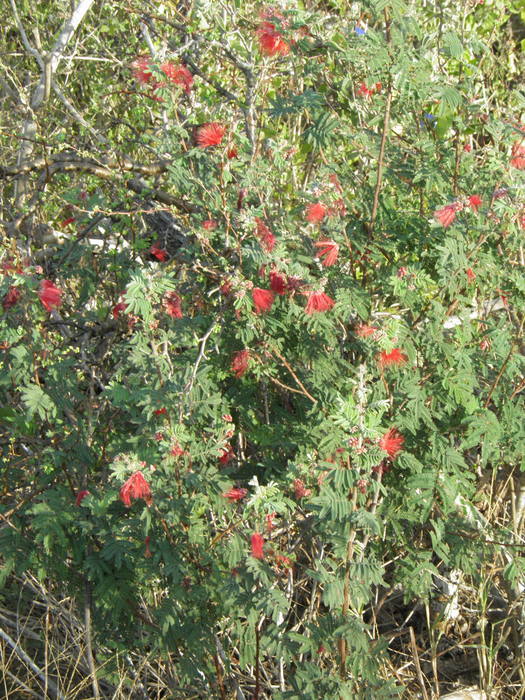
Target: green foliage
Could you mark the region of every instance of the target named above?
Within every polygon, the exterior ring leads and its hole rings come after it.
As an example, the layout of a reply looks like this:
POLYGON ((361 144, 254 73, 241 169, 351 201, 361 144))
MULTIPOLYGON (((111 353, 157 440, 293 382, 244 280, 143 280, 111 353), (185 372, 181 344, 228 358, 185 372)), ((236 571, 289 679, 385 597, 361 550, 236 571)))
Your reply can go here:
MULTIPOLYGON (((3 250, 0 385, 2 433, 1 579, 29 570, 64 587, 80 606, 91 591, 94 636, 108 647, 174 655, 177 683, 195 697, 216 697, 219 656, 225 675, 259 674, 255 682, 276 698, 395 698, 403 691, 388 669, 389 643, 370 613, 381 594, 401 590, 405 603, 434 597, 436 578, 453 568, 477 582, 511 538, 508 523, 476 537, 482 526, 480 484, 506 468, 525 470, 523 317, 524 170, 511 161, 522 141, 523 93, 503 86, 493 102, 484 87, 489 69, 497 72, 498 57, 478 58, 492 40, 487 30, 497 7, 377 0, 359 3, 282 3, 283 16, 270 18, 289 50, 267 56, 258 41, 255 6, 193 3, 183 22, 169 2, 145 20, 141 4, 96 7, 79 30, 82 56, 73 76, 64 61, 53 79, 69 89, 74 111, 55 95, 38 116, 39 138, 30 159, 46 156, 43 171, 36 163, 26 182, 36 197, 21 200, 10 170, 5 204, 9 217, 26 219, 3 250), (140 33, 139 17, 151 24, 147 36, 157 51, 149 79, 133 77, 132 61, 149 50, 140 33), (174 219, 185 240, 171 245, 147 218, 159 209, 174 219), (199 147, 201 125, 215 122, 227 128, 220 144, 199 147), (162 69, 166 62, 189 69, 195 81, 188 93, 162 69), (50 312, 39 287, 43 278, 54 282, 63 296, 50 312), (255 288, 274 289, 272 308, 257 313, 255 288), (46 221, 60 234, 47 251, 35 231, 46 221), (310 314, 309 303, 322 291, 334 304, 310 314), (128 482, 141 472, 152 495, 128 482), (261 557, 252 541, 256 533, 265 538, 261 557), (265 681, 257 670, 264 661, 272 671, 265 681), (331 266, 324 245, 339 251, 331 266), (439 214, 448 205, 454 214, 448 223, 439 214), (170 254, 160 261, 152 244, 170 254), (9 304, 13 286, 21 297, 9 304)), ((35 69, 13 17, 9 24, 14 76, 35 69)), ((58 32, 66 9, 56 14, 40 8, 38 23, 58 32)), ((503 572, 511 587, 521 580, 523 564, 511 557, 503 572)), ((0 144, 7 154, 11 137, 0 133, 0 144)), ((16 156, 2 159, 16 170, 16 156)), ((8 128, 16 133, 15 109, 8 128)))

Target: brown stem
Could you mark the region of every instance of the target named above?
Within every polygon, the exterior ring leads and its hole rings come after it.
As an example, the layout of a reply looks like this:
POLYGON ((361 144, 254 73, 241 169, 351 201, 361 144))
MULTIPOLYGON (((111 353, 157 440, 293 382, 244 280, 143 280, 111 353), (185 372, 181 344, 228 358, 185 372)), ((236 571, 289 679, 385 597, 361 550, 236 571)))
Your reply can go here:
POLYGON ((253 697, 253 700, 259 700, 260 692, 260 632, 256 623, 255 627, 256 647, 255 670, 255 689, 253 697))
POLYGON ((92 600, 90 583, 86 575, 85 580, 84 620, 85 631, 86 651, 87 662, 89 667, 94 698, 97 700, 101 697, 98 682, 93 652, 92 638, 91 609, 92 600))
POLYGON ((507 365, 515 349, 516 343, 512 343, 508 354, 503 362, 499 372, 492 385, 490 389, 486 400, 484 404, 484 408, 487 408, 490 402, 492 395, 494 391, 497 387, 507 365))
POLYGON ((275 349, 273 349, 273 352, 279 359, 285 367, 290 373, 296 382, 302 390, 305 396, 307 396, 313 403, 317 403, 317 399, 314 398, 307 390, 299 379, 294 371, 290 365, 284 357, 275 349))
POLYGON ((226 690, 225 689, 223 680, 222 671, 219 661, 217 653, 213 654, 213 659, 216 671, 217 677, 217 681, 219 689, 220 695, 221 700, 227 700, 226 690))
MULTIPOLYGON (((349 536, 347 547, 344 584, 342 612, 343 617, 347 616, 350 605, 350 593, 349 589, 350 573, 350 565, 353 558, 354 548, 354 544, 356 536, 356 530, 352 530, 349 536)), ((346 639, 340 638, 338 643, 340 658, 340 673, 341 679, 345 677, 347 650, 346 639)), ((357 496, 357 489, 354 487, 352 495, 352 511, 356 510, 357 496)))

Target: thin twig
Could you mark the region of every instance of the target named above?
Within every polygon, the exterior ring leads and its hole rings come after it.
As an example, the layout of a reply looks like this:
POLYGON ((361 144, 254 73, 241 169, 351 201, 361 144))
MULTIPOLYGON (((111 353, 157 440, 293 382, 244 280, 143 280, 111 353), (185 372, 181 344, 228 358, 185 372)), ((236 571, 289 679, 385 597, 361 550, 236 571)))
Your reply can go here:
POLYGON ((47 678, 45 673, 34 663, 24 650, 20 647, 18 643, 9 636, 4 630, 0 628, 0 637, 12 648, 14 652, 27 666, 33 670, 43 683, 45 687, 46 681, 48 690, 57 700, 66 700, 65 696, 60 691, 54 682, 47 678))
POLYGON ((419 684, 421 688, 424 700, 429 700, 428 692, 425 685, 423 676, 419 660, 418 652, 413 628, 412 626, 409 627, 410 639, 410 645, 412 650, 414 663, 419 684))
POLYGON ((299 379, 294 371, 290 365, 284 357, 274 348, 272 351, 279 359, 285 367, 290 373, 296 382, 302 390, 303 394, 309 398, 313 403, 317 403, 317 399, 314 398, 307 390, 299 379))

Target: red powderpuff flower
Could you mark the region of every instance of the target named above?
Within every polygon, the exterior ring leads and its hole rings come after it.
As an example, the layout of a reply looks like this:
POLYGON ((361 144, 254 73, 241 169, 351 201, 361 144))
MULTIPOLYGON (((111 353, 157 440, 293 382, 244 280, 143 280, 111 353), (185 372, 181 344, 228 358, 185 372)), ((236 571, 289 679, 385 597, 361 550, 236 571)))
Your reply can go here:
POLYGON ((247 188, 240 188, 238 194, 237 205, 237 209, 239 212, 242 208, 244 199, 246 196, 248 191, 247 188))
POLYGON ((280 554, 276 554, 275 557, 275 563, 277 567, 288 568, 292 568, 293 564, 292 560, 288 557, 284 555, 280 554))
POLYGON ((466 152, 468 153, 472 151, 472 147, 471 144, 465 144, 463 148, 464 152, 466 152))
POLYGON ((380 448, 388 454, 391 459, 394 459, 402 449, 404 441, 404 437, 398 432, 396 428, 390 428, 386 434, 382 436, 379 442, 380 448))
POLYGON ((224 280, 221 285, 220 287, 220 291, 224 296, 228 296, 231 292, 233 286, 231 280, 224 280))
POLYGON ((324 218, 327 212, 327 209, 325 205, 319 202, 314 204, 309 204, 306 208, 306 218, 308 222, 313 223, 320 223, 324 218))
POLYGON ((4 296, 2 302, 3 309, 6 311, 11 308, 17 303, 21 296, 21 291, 18 287, 10 286, 8 290, 4 296))
POLYGON ((183 87, 186 93, 189 94, 194 80, 192 73, 184 66, 175 64, 170 62, 168 62, 161 65, 160 69, 166 76, 169 81, 174 84, 183 87))
POLYGON ((127 507, 131 507, 131 499, 144 499, 148 507, 152 502, 152 496, 150 487, 148 483, 145 479, 141 471, 137 471, 129 477, 129 478, 120 489, 119 496, 124 505, 127 507))
POLYGON ((248 493, 247 489, 243 488, 235 488, 235 487, 221 495, 226 498, 233 502, 238 501, 244 498, 248 493))
POLYGON ((255 306, 255 310, 257 314, 266 312, 270 310, 272 306, 274 299, 274 295, 272 291, 259 288, 255 287, 252 291, 252 298, 255 306))
POLYGON ((166 249, 160 248, 157 244, 153 244, 150 248, 148 252, 152 255, 158 260, 162 262, 167 261, 169 255, 166 249))
POLYGON ((266 252, 270 252, 274 249, 276 241, 275 237, 271 231, 265 223, 258 217, 255 218, 256 226, 256 230, 255 234, 259 240, 262 246, 266 251, 266 252))
POLYGON ((177 457, 181 456, 185 454, 185 452, 182 448, 178 442, 176 442, 171 446, 170 451, 170 455, 176 457, 177 457))
POLYGON ((226 465, 235 458, 235 454, 231 445, 228 444, 227 446, 222 448, 222 454, 219 458, 219 460, 222 465, 226 465))
POLYGON ((113 307, 112 312, 113 318, 115 319, 119 317, 121 312, 125 311, 128 305, 124 302, 119 302, 113 307))
POLYGON ((409 357, 398 348, 394 348, 390 353, 383 351, 379 354, 378 359, 378 363, 382 369, 383 368, 393 366, 401 366, 405 364, 409 357))
POLYGON ((309 497, 311 494, 311 489, 307 489, 304 484, 304 483, 300 478, 296 478, 293 482, 294 491, 296 499, 301 499, 305 497, 309 497))
POLYGON ((62 291, 56 287, 53 283, 48 280, 41 280, 40 287, 38 294, 40 300, 46 310, 50 312, 53 308, 60 307, 62 291))
POLYGON ((270 56, 277 56, 275 55, 285 56, 289 54, 290 50, 289 44, 284 40, 282 36, 277 30, 274 23, 266 20, 273 18, 283 20, 282 14, 269 10, 262 14, 267 19, 260 24, 256 32, 259 40, 259 44, 261 53, 270 56))
POLYGON ((355 332, 358 337, 365 338, 373 336, 380 328, 371 326, 364 324, 360 324, 355 330, 355 332))
POLYGON ((143 55, 136 58, 131 65, 133 77, 141 84, 148 84, 154 80, 151 69, 151 60, 149 56, 143 55))
POLYGON ((283 295, 286 294, 288 288, 286 276, 274 270, 270 272, 269 278, 270 280, 270 286, 272 291, 279 295, 283 295))
POLYGON ((452 224, 455 218, 458 207, 458 203, 451 203, 453 204, 446 205, 440 209, 436 210, 434 213, 435 218, 445 227, 447 227, 452 224))
POLYGON ((232 359, 231 366, 230 365, 231 371, 235 373, 236 378, 241 378, 248 369, 249 361, 249 351, 245 349, 235 353, 232 359))
POLYGON ((165 294, 163 298, 163 306, 167 314, 173 318, 179 319, 184 317, 181 309, 181 298, 177 293, 172 291, 165 294))
POLYGON ((77 219, 74 217, 70 217, 68 218, 67 218, 61 222, 60 223, 61 227, 64 228, 77 219))
POLYGON ((472 195, 468 197, 469 206, 475 211, 477 211, 479 207, 482 203, 482 199, 477 195, 472 195))
POLYGON ((230 160, 236 158, 238 155, 238 150, 236 146, 231 146, 231 147, 227 149, 226 154, 227 158, 230 160))
POLYGON ((226 127, 216 122, 212 122, 204 125, 198 129, 196 140, 199 147, 203 148, 215 146, 220 144, 226 131, 226 127))
POLYGON ((259 559, 263 559, 264 557, 263 547, 264 543, 264 538, 262 534, 256 532, 251 535, 251 555, 255 558, 259 559))
POLYGON ((75 499, 76 506, 80 506, 80 505, 82 501, 86 496, 90 494, 89 490, 82 490, 77 493, 76 500, 75 499))
POLYGON ((514 167, 521 170, 525 168, 525 146, 518 142, 514 142, 512 149, 512 157, 509 163, 514 167))
POLYGON ((217 223, 214 219, 209 219, 202 222, 202 224, 203 228, 207 230, 213 230, 217 227, 217 223))
POLYGON ((323 312, 329 310, 334 306, 335 302, 328 295, 323 292, 310 292, 308 298, 307 306, 306 307, 305 312, 310 315, 319 312, 323 312))
POLYGON ((325 257, 321 264, 325 267, 333 266, 337 261, 339 250, 339 245, 332 240, 323 240, 315 243, 315 247, 319 248, 318 253, 319 258, 325 257))
POLYGON ((357 90, 357 94, 358 96, 367 98, 371 97, 374 93, 374 88, 368 88, 365 83, 361 83, 358 88, 357 90))
POLYGON ((167 414, 167 410, 166 407, 162 407, 162 408, 154 410, 154 415, 165 415, 167 414))
POLYGON ((476 278, 476 275, 472 268, 468 268, 466 271, 466 275, 469 283, 473 283, 476 278))

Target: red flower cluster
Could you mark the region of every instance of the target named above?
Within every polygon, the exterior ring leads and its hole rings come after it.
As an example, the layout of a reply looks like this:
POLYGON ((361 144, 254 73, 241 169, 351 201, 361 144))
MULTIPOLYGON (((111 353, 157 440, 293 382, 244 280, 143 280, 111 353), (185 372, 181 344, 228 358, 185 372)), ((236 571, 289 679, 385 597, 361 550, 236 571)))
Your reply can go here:
POLYGON ((50 311, 54 308, 60 306, 62 291, 56 287, 53 283, 48 280, 41 280, 40 287, 38 294, 40 300, 46 311, 50 311))
POLYGON ((514 167, 521 170, 525 169, 525 146, 520 142, 516 141, 512 147, 512 157, 509 163, 514 167))
POLYGON ((457 211, 462 209, 462 205, 458 202, 454 202, 454 203, 446 205, 440 209, 436 210, 434 214, 435 218, 445 227, 447 227, 452 224, 455 218, 457 211))
POLYGON ((361 97, 365 97, 367 99, 371 97, 376 93, 380 92, 382 89, 382 82, 378 82, 369 88, 364 82, 360 84, 357 90, 357 95, 361 97))
POLYGON ((372 326, 365 324, 360 324, 355 330, 356 335, 359 337, 364 338, 373 336, 380 328, 372 326))
POLYGON ((482 199, 477 195, 470 195, 464 203, 459 201, 454 202, 443 207, 435 211, 434 214, 435 217, 445 228, 452 224, 455 219, 456 213, 463 210, 465 206, 469 206, 472 210, 477 211, 482 203, 482 199))
POLYGON ((4 296, 2 302, 2 306, 5 312, 6 311, 14 306, 19 300, 21 296, 21 292, 20 288, 14 286, 10 286, 8 290, 4 296))
POLYGON ((209 219, 202 222, 202 224, 203 228, 207 230, 213 230, 217 227, 217 223, 214 219, 209 219))
POLYGON ((378 365, 382 368, 393 366, 401 366, 405 364, 409 357, 398 348, 394 348, 390 353, 383 351, 379 354, 378 359, 378 365))
POLYGON ((129 478, 123 485, 120 490, 119 496, 124 505, 127 507, 131 507, 131 499, 144 499, 148 507, 152 502, 152 495, 150 487, 148 483, 145 479, 141 471, 137 471, 129 477, 129 478))
POLYGON ((327 207, 320 202, 307 205, 306 210, 306 218, 309 223, 319 223, 323 220, 327 213, 327 207))
POLYGON ((269 275, 270 283, 270 287, 272 291, 279 295, 285 295, 288 289, 287 279, 285 275, 280 273, 275 270, 272 270, 269 275))
POLYGON ((246 348, 234 354, 231 364, 231 371, 235 374, 236 378, 241 378, 248 369, 249 361, 249 352, 246 348))
MULTIPOLYGON (((188 95, 190 92, 194 79, 192 74, 185 66, 168 61, 160 65, 160 71, 166 76, 167 80, 173 84, 181 86, 188 95)), ((140 83, 144 85, 150 85, 155 90, 164 85, 164 83, 160 83, 154 78, 151 67, 155 64, 149 56, 143 55, 137 57, 131 65, 133 77, 140 83)))
POLYGON ((121 301, 122 302, 118 302, 113 308, 112 311, 112 315, 114 319, 118 318, 119 317, 121 312, 125 311, 127 307, 127 305, 125 302, 121 301))
POLYGON ((164 295, 162 304, 167 314, 173 318, 177 318, 178 319, 183 318, 183 315, 181 307, 181 298, 176 292, 172 291, 168 292, 164 295))
POLYGON ((289 44, 284 40, 281 33, 277 29, 274 22, 268 20, 278 20, 283 27, 287 26, 287 22, 281 13, 271 7, 261 13, 262 21, 257 30, 257 34, 261 53, 270 56, 277 56, 275 55, 285 56, 289 54, 290 50, 289 44))
POLYGON ((251 555, 255 558, 259 559, 263 559, 264 557, 263 544, 264 546, 264 538, 262 534, 256 532, 252 534, 251 539, 251 555))
POLYGON ((247 495, 248 491, 244 488, 238 488, 234 487, 221 495, 226 498, 233 502, 241 500, 247 495))
POLYGON ((383 435, 379 441, 379 445, 382 450, 386 452, 391 459, 394 459, 402 449, 404 442, 404 437, 394 428, 390 428, 388 432, 384 435, 383 435))
POLYGON ((272 291, 259 288, 255 287, 252 291, 252 298, 255 306, 255 310, 257 314, 266 312, 270 310, 272 306, 274 299, 274 295, 272 291))
POLYGON ((153 81, 153 76, 151 70, 151 58, 145 55, 141 55, 136 58, 131 65, 133 76, 140 84, 148 84, 153 81))
POLYGON ((219 462, 223 465, 227 465, 229 462, 235 458, 235 454, 231 445, 227 443, 227 446, 222 448, 222 454, 219 458, 219 462))
POLYGON ((469 206, 475 211, 477 211, 479 207, 480 207, 482 203, 482 198, 477 195, 472 195, 468 197, 469 206))
POLYGON ((170 62, 166 62, 160 66, 160 70, 165 74, 170 83, 181 86, 187 94, 189 94, 194 80, 192 73, 184 66, 175 64, 170 62))
POLYGON ((255 218, 256 226, 256 230, 255 234, 259 240, 263 248, 266 252, 270 252, 274 249, 276 241, 275 236, 264 222, 258 217, 255 218))
POLYGON ((323 292, 310 292, 308 295, 308 300, 305 312, 310 315, 319 312, 323 312, 331 309, 336 302, 323 292))
POLYGON ((323 240, 315 243, 315 247, 319 248, 318 253, 319 258, 325 257, 321 264, 325 267, 333 266, 337 261, 339 250, 339 245, 332 240, 323 240))
POLYGON ((204 125, 198 129, 196 139, 197 145, 201 148, 213 147, 220 144, 226 131, 226 127, 216 122, 212 122, 204 125))
POLYGON ((75 500, 76 506, 80 506, 80 505, 82 501, 86 496, 90 494, 89 490, 82 490, 78 492, 75 500))
POLYGON ((185 452, 177 441, 171 446, 170 451, 170 455, 174 457, 179 457, 185 454, 185 452))
POLYGON ((160 248, 157 244, 153 244, 150 248, 148 252, 152 255, 158 260, 162 262, 167 261, 169 255, 166 249, 160 248))
POLYGON ((301 499, 305 497, 308 497, 312 494, 311 489, 307 489, 304 484, 304 482, 299 478, 295 478, 293 484, 295 497, 298 499, 301 499))

